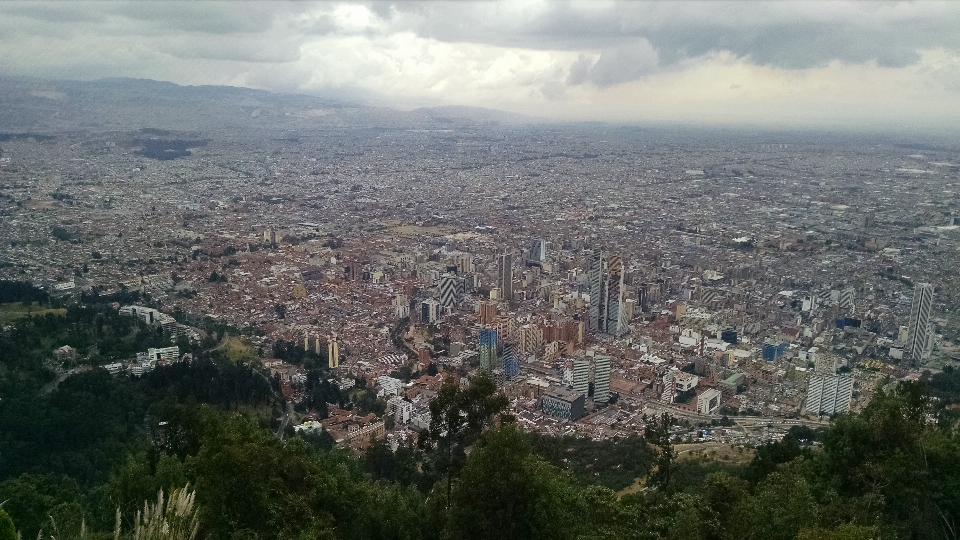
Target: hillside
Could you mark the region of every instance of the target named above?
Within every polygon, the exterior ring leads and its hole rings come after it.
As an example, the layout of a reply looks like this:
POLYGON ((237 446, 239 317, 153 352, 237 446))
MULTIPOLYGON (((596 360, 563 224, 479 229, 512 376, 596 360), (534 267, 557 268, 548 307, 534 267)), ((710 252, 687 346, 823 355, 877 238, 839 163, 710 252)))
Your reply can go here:
POLYGON ((305 95, 271 93, 267 91, 225 86, 181 86, 172 83, 141 79, 115 78, 86 81, 61 81, 16 77, 0 77, 0 125, 5 133, 33 132, 44 133, 84 130, 102 131, 153 128, 184 131, 213 130, 359 128, 407 128, 440 129, 451 126, 493 122, 511 124, 537 122, 534 118, 495 110, 470 107, 439 107, 403 111, 305 95))

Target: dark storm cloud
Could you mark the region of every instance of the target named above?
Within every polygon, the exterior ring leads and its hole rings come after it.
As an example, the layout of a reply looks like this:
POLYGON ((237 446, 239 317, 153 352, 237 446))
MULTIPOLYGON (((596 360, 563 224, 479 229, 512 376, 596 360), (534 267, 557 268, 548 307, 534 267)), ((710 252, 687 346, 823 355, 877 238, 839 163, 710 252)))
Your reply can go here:
MULTIPOLYGON (((365 2, 379 24, 363 30, 360 35, 375 37, 402 31, 448 43, 467 43, 531 49, 589 52, 573 68, 568 81, 603 86, 634 80, 657 69, 716 51, 727 51, 757 64, 788 69, 818 68, 834 61, 857 63, 873 61, 882 66, 899 67, 916 62, 919 50, 939 47, 960 51, 960 3, 910 3, 864 2, 859 3, 713 2, 699 3, 679 2, 365 2)), ((62 32, 92 31, 110 35, 167 36, 178 44, 163 47, 179 57, 276 62, 297 60, 297 44, 318 35, 344 35, 352 33, 322 11, 332 12, 334 4, 221 2, 0 3, 0 35, 16 34, 18 30, 57 36, 62 32), (290 28, 275 46, 277 24, 290 28), (210 39, 183 39, 184 34, 210 35, 210 39)))
POLYGON ((603 50, 599 58, 595 62, 585 55, 580 55, 577 61, 571 68, 567 82, 574 85, 589 82, 597 86, 604 87, 634 80, 652 72, 658 67, 658 54, 647 40, 641 40, 631 44, 603 50))
POLYGON ((919 49, 941 47, 960 51, 960 3, 897 3, 885 2, 788 4, 784 2, 707 3, 672 3, 626 2, 608 5, 587 3, 551 2, 525 9, 503 4, 372 3, 375 13, 388 13, 395 28, 404 27, 424 36, 448 42, 466 42, 529 48, 578 50, 589 49, 605 51, 607 65, 622 57, 621 67, 638 75, 644 71, 630 68, 633 58, 619 51, 645 39, 657 52, 663 66, 716 51, 727 51, 760 64, 789 69, 821 67, 835 60, 853 64, 874 61, 882 66, 901 67, 917 61, 919 49))

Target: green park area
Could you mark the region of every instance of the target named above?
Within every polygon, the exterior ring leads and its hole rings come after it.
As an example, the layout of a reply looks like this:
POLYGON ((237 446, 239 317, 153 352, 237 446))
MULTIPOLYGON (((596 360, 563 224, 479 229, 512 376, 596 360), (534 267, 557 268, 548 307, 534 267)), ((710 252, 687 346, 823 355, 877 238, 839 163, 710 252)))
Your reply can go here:
POLYGON ((31 302, 27 303, 19 302, 6 303, 0 304, 0 325, 4 325, 24 317, 50 314, 62 316, 66 314, 66 309, 60 308, 51 308, 42 306, 37 302, 31 302))

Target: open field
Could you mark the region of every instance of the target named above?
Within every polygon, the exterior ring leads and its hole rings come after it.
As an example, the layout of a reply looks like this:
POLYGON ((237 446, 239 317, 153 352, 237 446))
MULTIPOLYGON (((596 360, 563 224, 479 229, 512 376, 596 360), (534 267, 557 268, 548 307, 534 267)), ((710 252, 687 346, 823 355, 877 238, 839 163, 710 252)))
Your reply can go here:
POLYGON ((217 349, 221 350, 224 356, 231 361, 237 363, 249 362, 258 358, 257 350, 243 337, 232 336, 228 335, 217 349))
POLYGON ((753 457, 754 453, 751 449, 747 449, 740 447, 735 448, 728 444, 709 442, 707 443, 681 444, 675 445, 675 449, 678 461, 691 460, 711 460, 739 465, 748 463, 753 457))
POLYGON ((41 307, 38 303, 34 302, 26 306, 20 302, 11 303, 0 304, 0 324, 8 324, 18 319, 29 316, 38 315, 44 315, 51 313, 55 315, 66 315, 66 309, 51 309, 41 307))

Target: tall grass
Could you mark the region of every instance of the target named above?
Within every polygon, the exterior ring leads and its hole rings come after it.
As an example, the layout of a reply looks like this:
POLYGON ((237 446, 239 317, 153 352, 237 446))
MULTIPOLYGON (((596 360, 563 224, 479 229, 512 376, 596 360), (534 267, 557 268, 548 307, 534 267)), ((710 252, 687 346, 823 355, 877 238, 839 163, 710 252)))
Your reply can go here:
MULTIPOLYGON (((159 490, 157 502, 153 504, 145 501, 143 512, 138 511, 134 531, 133 540, 195 540, 199 526, 198 509, 195 505, 195 491, 190 491, 188 486, 172 491, 165 501, 163 490, 159 490)), ((115 540, 120 540, 120 526, 118 520, 115 530, 115 540)))
MULTIPOLYGON (((158 493, 156 502, 145 501, 143 510, 137 512, 132 536, 123 534, 121 525, 122 519, 119 507, 116 512, 115 525, 113 535, 113 540, 195 540, 199 527, 199 510, 195 503, 195 491, 190 491, 189 486, 173 490, 166 499, 162 488, 158 493)), ((62 528, 51 514, 50 526, 38 534, 37 540, 100 540, 106 535, 98 535, 87 530, 85 520, 80 521, 79 527, 66 525, 62 528)))

